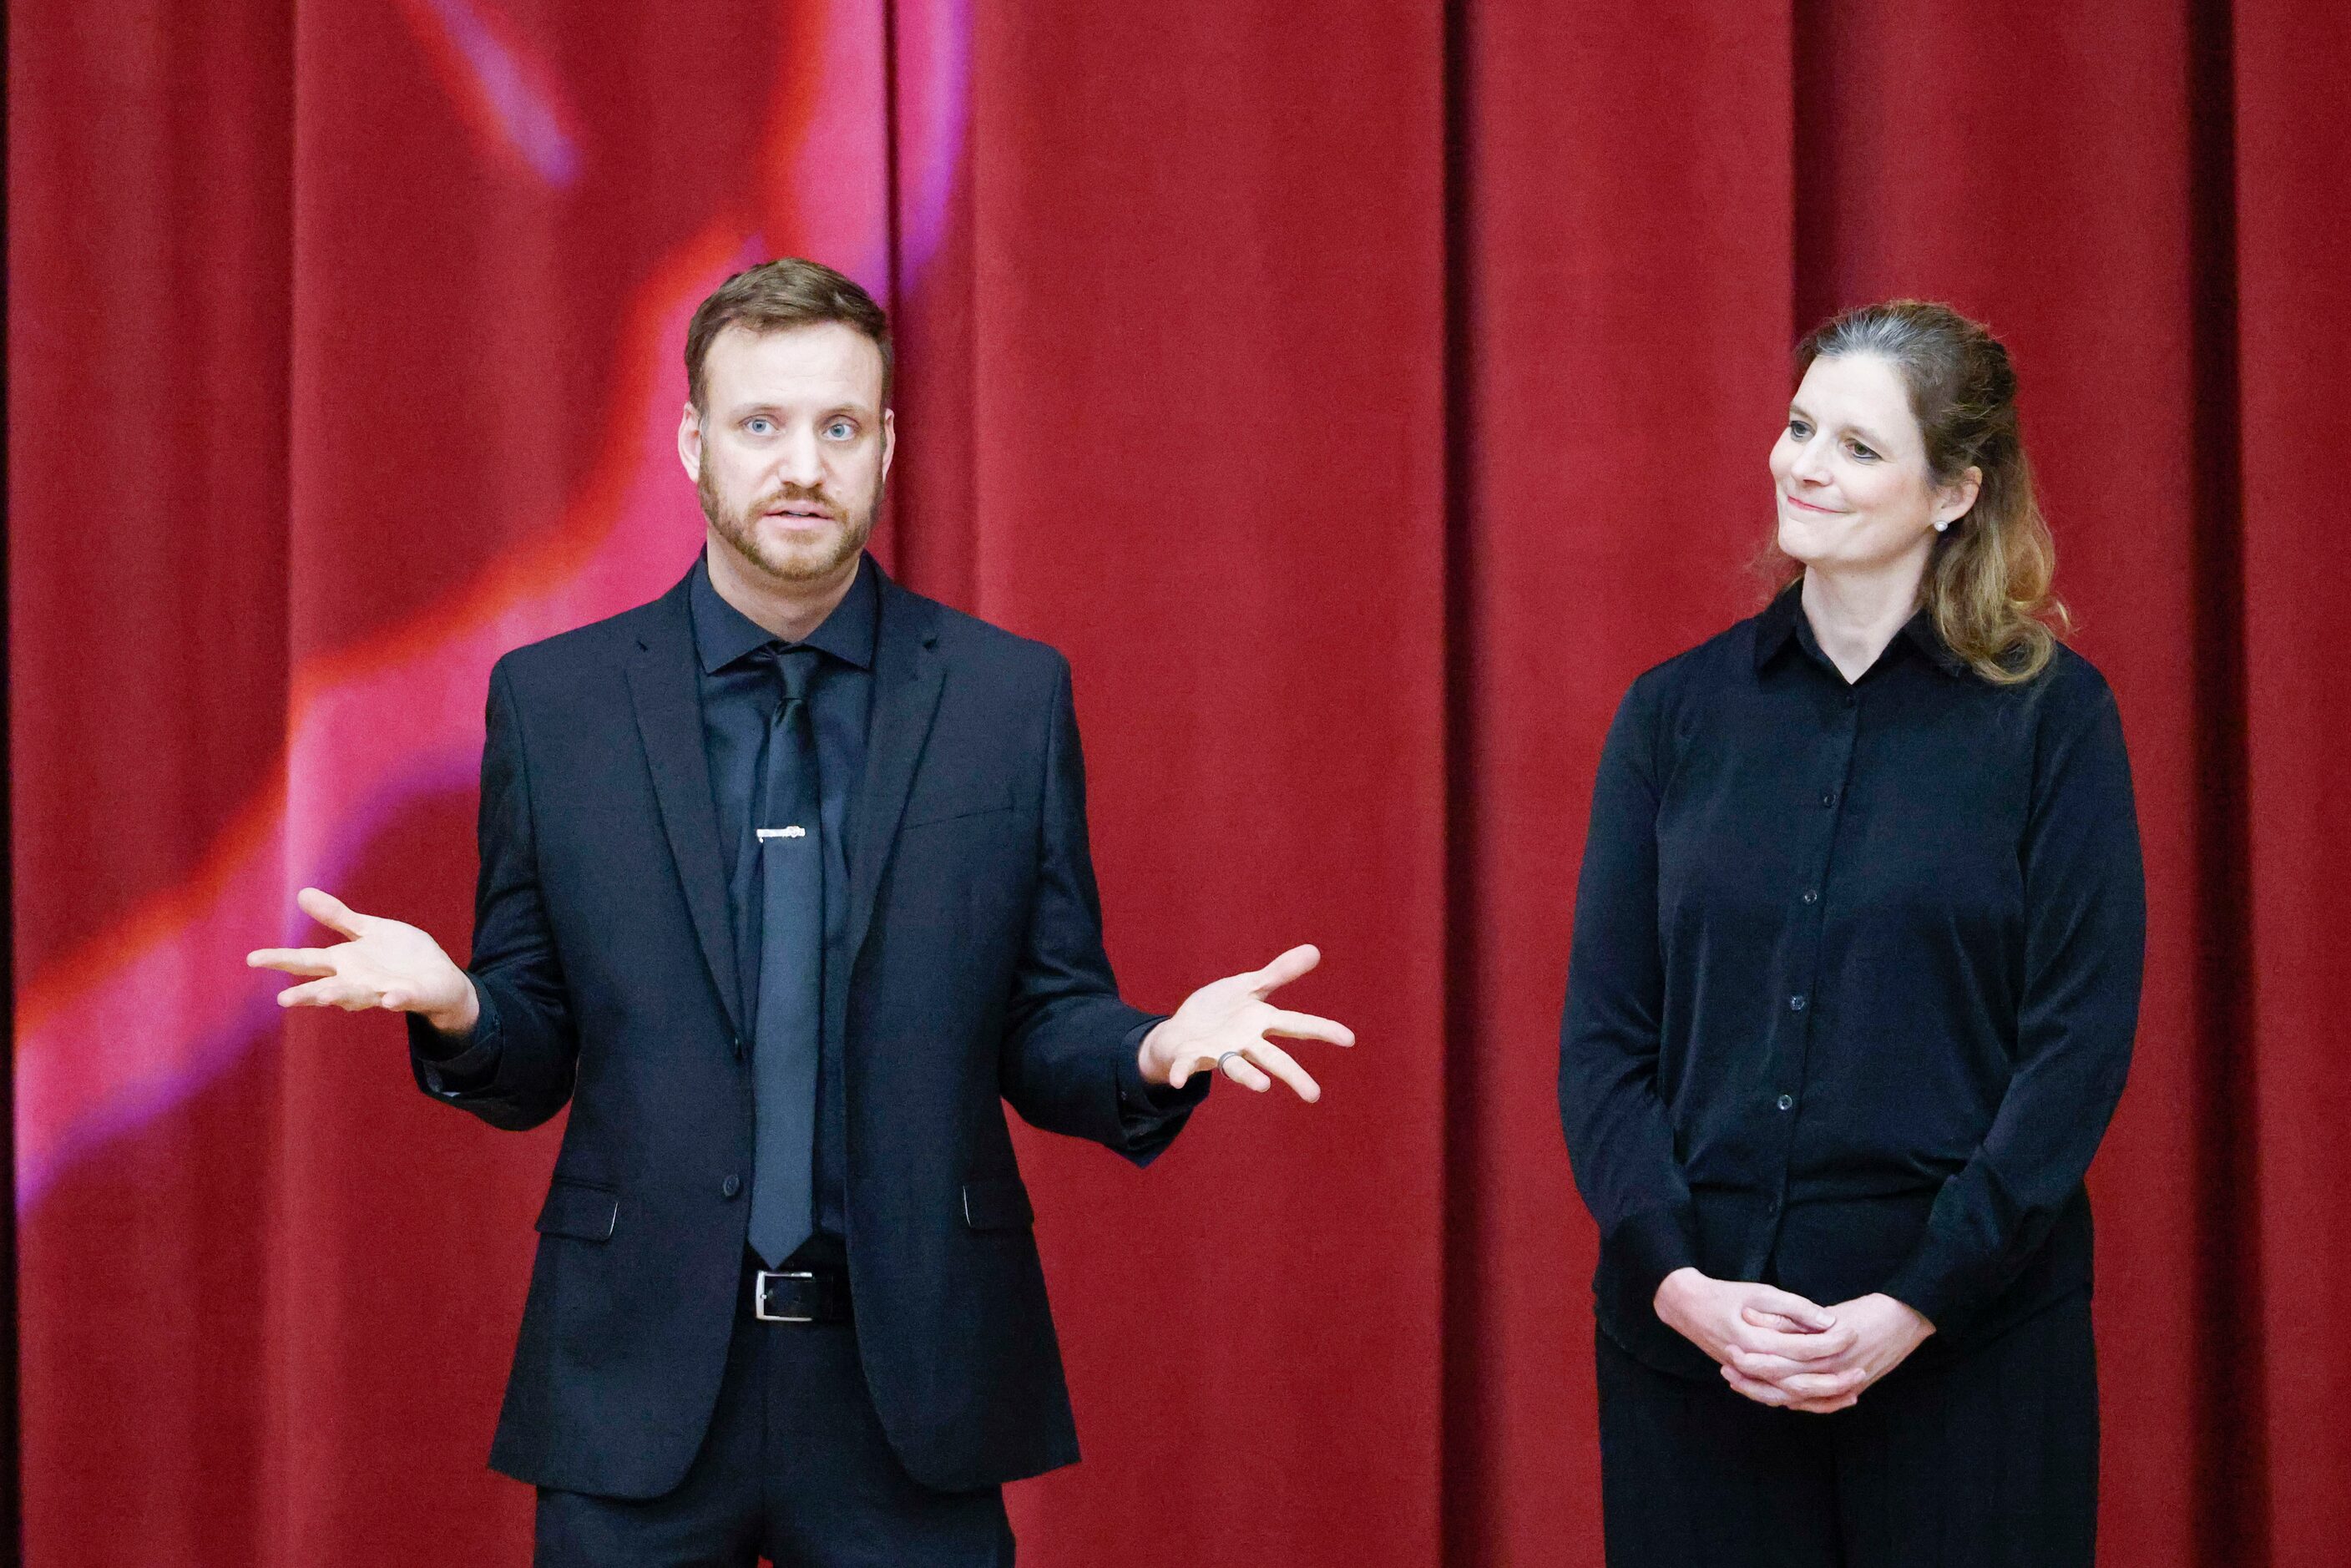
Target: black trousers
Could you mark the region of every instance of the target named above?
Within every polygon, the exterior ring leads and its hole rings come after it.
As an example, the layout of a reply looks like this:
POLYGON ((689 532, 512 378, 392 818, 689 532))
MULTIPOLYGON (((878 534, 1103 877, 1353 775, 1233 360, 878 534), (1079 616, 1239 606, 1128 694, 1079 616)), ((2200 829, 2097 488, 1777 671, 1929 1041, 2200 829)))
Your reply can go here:
POLYGON ((545 1568, 749 1568, 760 1558, 792 1568, 1010 1568, 1015 1549, 999 1488, 952 1494, 926 1489, 908 1476, 889 1447, 871 1401, 851 1324, 775 1324, 752 1318, 747 1270, 711 1428, 680 1487, 657 1500, 620 1500, 542 1489, 538 1496, 536 1565, 545 1568))
POLYGON ((1905 1364, 1864 1394, 1855 1406, 1823 1416, 1758 1406, 1717 1378, 1699 1383, 1651 1369, 1601 1335, 1597 1352, 1606 1561, 1628 1568, 2091 1568, 2095 1535, 2098 1437, 2095 1370, 2087 1292, 2067 1297, 1987 1343, 1945 1360, 1905 1364))

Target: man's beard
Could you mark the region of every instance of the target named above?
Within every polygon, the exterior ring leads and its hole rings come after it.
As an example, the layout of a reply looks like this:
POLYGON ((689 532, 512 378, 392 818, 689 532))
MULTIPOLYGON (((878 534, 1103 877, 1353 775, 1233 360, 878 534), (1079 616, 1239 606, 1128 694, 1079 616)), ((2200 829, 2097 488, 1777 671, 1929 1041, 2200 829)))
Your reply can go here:
POLYGON ((880 498, 877 493, 873 505, 855 513, 840 506, 820 488, 789 485, 761 497, 747 508, 728 508, 710 481, 710 465, 705 464, 696 484, 698 499, 710 525, 737 552, 762 572, 778 580, 795 583, 820 581, 834 575, 858 558, 872 532, 880 498), (841 528, 823 540, 778 549, 758 535, 757 522, 764 514, 794 501, 816 504, 841 521, 841 528))

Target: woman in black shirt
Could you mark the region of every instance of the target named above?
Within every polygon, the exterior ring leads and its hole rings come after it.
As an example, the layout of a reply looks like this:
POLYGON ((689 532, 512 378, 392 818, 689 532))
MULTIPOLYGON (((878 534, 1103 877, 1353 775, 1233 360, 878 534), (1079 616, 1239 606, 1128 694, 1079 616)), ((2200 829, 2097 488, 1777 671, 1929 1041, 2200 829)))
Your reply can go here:
POLYGON ((1604 1517, 1612 1563, 2089 1564, 2095 1511, 2097 1416, 2088 1308, 2092 1241, 2083 1176, 2121 1092, 2137 1018, 2145 898, 2126 758, 2115 700, 2098 672, 2055 640, 2051 547, 2020 441, 2008 354, 1981 327, 1940 306, 1900 300, 1842 315, 1799 347, 1800 385, 1770 462, 1790 580, 1763 612, 1639 677, 1623 702, 1602 755, 1581 879, 1562 1044, 1561 1109, 1577 1182, 1603 1232, 1596 1292, 1604 1517))

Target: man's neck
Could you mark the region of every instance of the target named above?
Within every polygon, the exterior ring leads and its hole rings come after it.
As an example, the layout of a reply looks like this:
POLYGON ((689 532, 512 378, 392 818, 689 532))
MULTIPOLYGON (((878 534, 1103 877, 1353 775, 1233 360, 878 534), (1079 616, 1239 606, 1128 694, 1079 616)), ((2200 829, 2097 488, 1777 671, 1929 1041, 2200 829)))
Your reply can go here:
POLYGON ((1870 571, 1826 571, 1808 567, 1801 589, 1801 606, 1822 652, 1851 683, 1865 674, 1916 612, 1924 560, 1896 562, 1893 569, 1870 571))
POLYGON ((813 632, 845 598, 862 566, 862 555, 852 558, 841 571, 824 579, 808 581, 780 581, 747 565, 727 543, 712 532, 705 554, 711 584, 723 601, 784 643, 799 643, 813 632))

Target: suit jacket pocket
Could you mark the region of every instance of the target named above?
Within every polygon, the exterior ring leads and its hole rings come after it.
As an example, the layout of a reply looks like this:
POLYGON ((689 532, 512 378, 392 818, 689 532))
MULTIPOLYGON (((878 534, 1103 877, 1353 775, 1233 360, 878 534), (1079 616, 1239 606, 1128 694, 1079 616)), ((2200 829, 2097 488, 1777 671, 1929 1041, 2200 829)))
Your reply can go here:
POLYGON ((607 1187, 559 1177, 553 1181, 535 1227, 539 1233, 600 1242, 609 1240, 617 1227, 618 1196, 607 1187))
POLYGON ((906 807, 901 831, 947 821, 1011 810, 1013 803, 1008 791, 1000 785, 991 790, 985 788, 967 792, 951 792, 946 789, 927 794, 918 791, 906 807))
POLYGON ((1033 1210, 1022 1182, 1017 1176, 982 1179, 967 1183, 963 1187, 963 1211, 967 1226, 974 1230, 1021 1230, 1032 1228, 1033 1210))

